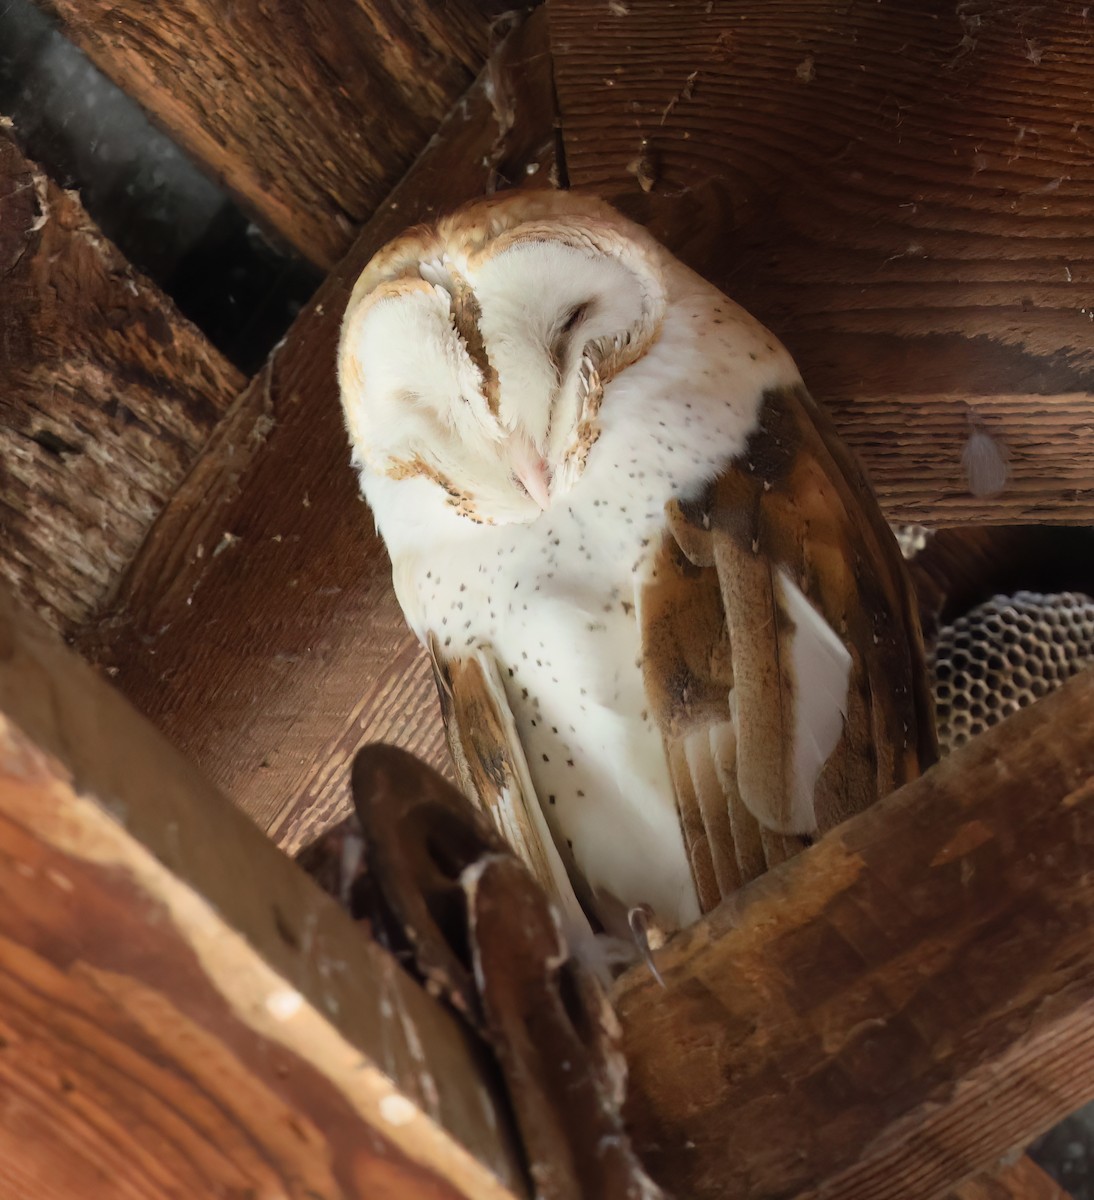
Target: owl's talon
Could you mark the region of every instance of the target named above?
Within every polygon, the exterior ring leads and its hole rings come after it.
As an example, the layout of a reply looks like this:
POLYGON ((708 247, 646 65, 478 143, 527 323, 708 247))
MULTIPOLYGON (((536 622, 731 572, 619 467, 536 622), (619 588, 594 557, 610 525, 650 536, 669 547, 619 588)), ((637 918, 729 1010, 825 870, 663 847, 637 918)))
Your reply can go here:
POLYGON ((641 904, 629 910, 627 918, 636 945, 642 958, 653 976, 663 989, 668 989, 657 967, 653 957, 653 949, 664 945, 664 933, 656 923, 654 912, 649 904, 641 904))

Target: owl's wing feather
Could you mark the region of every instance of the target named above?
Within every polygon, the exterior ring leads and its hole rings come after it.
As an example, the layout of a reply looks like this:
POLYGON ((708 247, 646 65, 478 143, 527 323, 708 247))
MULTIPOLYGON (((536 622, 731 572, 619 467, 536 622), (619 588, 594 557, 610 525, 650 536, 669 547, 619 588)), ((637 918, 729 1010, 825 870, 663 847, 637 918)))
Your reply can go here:
POLYGON ((646 689, 662 729, 701 905, 708 909, 729 891, 801 848, 803 836, 821 833, 912 778, 934 755, 933 729, 918 623, 899 551, 862 473, 800 385, 766 393, 759 427, 742 456, 732 462, 693 500, 669 503, 663 542, 638 592, 646 689))
POLYGON ((461 788, 469 798, 483 805, 504 838, 555 902, 564 921, 564 932, 572 949, 584 947, 593 937, 589 922, 577 898, 537 797, 495 658, 482 647, 467 657, 442 660, 431 635, 427 644, 437 680, 448 743, 461 788))

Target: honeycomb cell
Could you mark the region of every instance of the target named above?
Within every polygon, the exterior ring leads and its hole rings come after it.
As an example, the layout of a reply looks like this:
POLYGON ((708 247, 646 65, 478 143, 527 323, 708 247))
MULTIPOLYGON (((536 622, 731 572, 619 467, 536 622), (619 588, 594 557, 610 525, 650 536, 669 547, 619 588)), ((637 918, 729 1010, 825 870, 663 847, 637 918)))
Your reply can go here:
POLYGON ((941 751, 946 754, 1052 690, 1094 662, 1094 597, 1073 593, 1047 595, 1020 591, 1012 596, 995 596, 940 631, 930 665, 941 751))

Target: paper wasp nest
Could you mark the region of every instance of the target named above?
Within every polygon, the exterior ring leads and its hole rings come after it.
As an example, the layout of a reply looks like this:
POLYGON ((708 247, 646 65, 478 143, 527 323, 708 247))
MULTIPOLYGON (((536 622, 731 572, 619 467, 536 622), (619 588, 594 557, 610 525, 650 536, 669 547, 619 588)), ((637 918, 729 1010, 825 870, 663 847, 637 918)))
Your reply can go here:
POLYGON ((1094 665, 1094 598, 1074 593, 1044 595, 1023 591, 1010 596, 995 596, 941 630, 930 662, 941 753, 947 753, 1049 692, 1086 667, 1094 665))

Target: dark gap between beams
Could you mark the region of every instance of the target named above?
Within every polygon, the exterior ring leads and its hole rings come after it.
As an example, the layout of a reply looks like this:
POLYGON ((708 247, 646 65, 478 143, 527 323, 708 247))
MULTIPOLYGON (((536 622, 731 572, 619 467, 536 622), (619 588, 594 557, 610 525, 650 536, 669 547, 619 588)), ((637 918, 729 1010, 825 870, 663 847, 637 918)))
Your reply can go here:
POLYGON ((87 211, 132 264, 149 276, 222 353, 248 375, 255 372, 322 280, 322 273, 290 251, 268 239, 225 191, 205 176, 167 136, 152 125, 139 106, 111 82, 27 0, 0 0, 0 114, 11 118, 20 149, 63 187, 77 189, 87 211))

